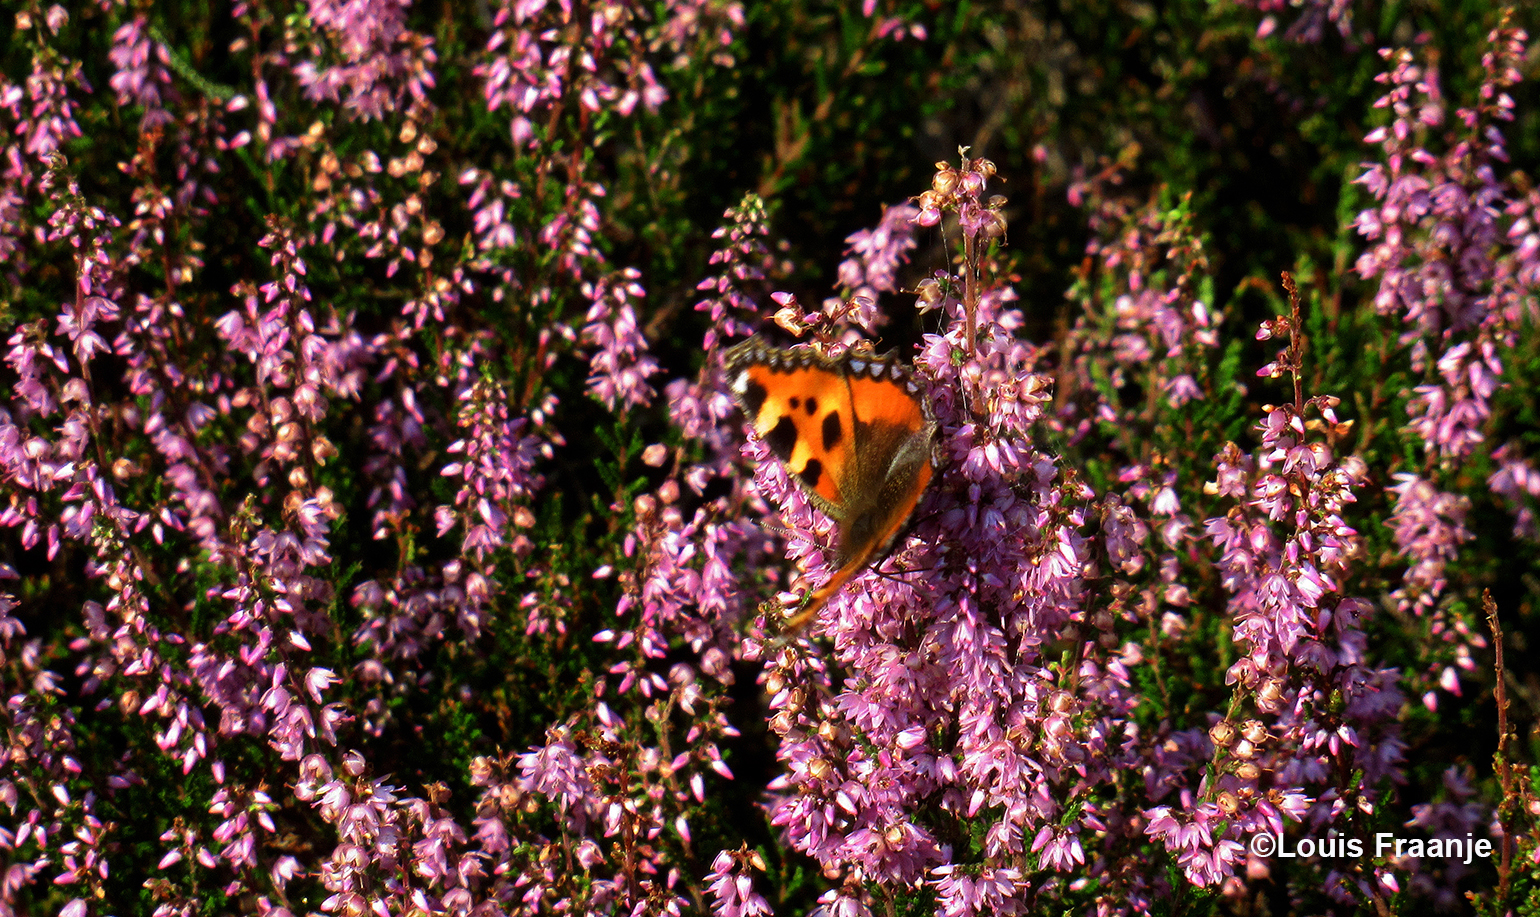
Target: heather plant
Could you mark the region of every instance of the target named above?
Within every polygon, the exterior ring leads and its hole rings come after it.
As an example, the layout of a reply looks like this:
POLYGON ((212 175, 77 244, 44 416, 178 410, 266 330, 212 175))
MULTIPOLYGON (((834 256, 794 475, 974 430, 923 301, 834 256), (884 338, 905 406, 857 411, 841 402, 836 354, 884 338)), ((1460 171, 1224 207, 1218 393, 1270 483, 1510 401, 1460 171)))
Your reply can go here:
POLYGON ((1540 372, 1540 129, 1531 12, 1471 2, 1109 5, 514 1, 464 8, 371 0, 199 5, 19 1, 0 57, 0 688, 0 914, 572 914, 1531 913, 1540 908, 1534 631, 1540 424, 1529 380, 1540 372), (784 623, 836 567, 835 527, 746 426, 725 385, 723 353, 751 335, 840 357, 871 346, 900 353, 936 421, 932 481, 890 550, 837 592, 800 634, 784 623), (1434 841, 1490 841, 1490 857, 1435 854, 1434 841), (1415 850, 1377 851, 1378 835, 1419 839, 1415 850))

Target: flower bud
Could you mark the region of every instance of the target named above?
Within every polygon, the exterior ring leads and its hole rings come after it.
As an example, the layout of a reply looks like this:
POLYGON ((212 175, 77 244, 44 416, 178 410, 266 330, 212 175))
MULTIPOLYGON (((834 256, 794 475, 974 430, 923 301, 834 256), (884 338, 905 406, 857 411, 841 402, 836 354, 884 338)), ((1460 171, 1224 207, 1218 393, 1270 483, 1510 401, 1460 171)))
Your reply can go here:
POLYGON ((786 710, 794 714, 801 712, 805 707, 806 701, 806 688, 799 686, 792 690, 788 698, 786 706, 786 710))
POLYGON ((850 741, 850 734, 848 728, 825 719, 820 725, 817 732, 820 738, 829 743, 842 743, 850 741))
POLYGON ((772 731, 783 738, 790 732, 793 724, 793 716, 786 711, 780 711, 772 717, 769 724, 772 731))
POLYGON ((1262 710, 1271 712, 1277 710, 1283 702, 1284 694, 1277 680, 1269 679, 1257 693, 1257 703, 1262 710))
POLYGON ((944 294, 940 282, 933 278, 929 278, 920 282, 916 290, 920 311, 924 312, 933 310, 939 307, 944 298, 944 294))
POLYGON ((317 435, 311 444, 312 457, 318 465, 325 465, 328 460, 338 455, 338 449, 326 437, 317 435))

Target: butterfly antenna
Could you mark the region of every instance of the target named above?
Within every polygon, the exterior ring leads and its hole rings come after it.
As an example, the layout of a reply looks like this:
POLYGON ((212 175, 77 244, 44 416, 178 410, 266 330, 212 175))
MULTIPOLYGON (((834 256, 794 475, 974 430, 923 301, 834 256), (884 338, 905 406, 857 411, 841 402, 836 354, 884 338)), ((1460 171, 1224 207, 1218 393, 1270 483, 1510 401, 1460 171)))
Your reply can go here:
POLYGON ((826 545, 817 539, 797 530, 770 520, 771 516, 767 516, 761 518, 757 523, 763 534, 778 536, 788 543, 797 543, 820 549, 828 550, 826 545))
POLYGON ((793 530, 780 524, 761 520, 759 526, 763 532, 778 536, 787 541, 800 540, 806 540, 793 530))

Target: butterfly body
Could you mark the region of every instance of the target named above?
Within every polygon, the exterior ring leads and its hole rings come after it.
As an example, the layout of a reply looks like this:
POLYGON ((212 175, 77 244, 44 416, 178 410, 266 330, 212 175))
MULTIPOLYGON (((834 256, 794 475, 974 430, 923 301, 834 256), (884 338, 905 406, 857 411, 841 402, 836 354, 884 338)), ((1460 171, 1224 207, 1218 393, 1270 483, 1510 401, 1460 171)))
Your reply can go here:
POLYGON ((852 577, 885 553, 908 519, 932 477, 932 442, 936 427, 922 390, 897 359, 854 351, 832 358, 810 348, 791 350, 772 348, 755 337, 730 349, 724 358, 729 384, 757 434, 784 465, 815 506, 837 522, 838 534, 834 573, 825 585, 814 591, 807 605, 787 623, 787 630, 795 634, 852 577))

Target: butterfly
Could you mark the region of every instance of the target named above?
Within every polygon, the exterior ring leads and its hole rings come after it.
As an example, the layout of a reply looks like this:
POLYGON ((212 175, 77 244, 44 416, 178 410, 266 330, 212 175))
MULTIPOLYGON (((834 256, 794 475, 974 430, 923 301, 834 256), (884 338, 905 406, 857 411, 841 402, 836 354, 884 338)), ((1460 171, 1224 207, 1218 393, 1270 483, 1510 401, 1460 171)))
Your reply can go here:
POLYGON ((836 572, 785 625, 789 635, 799 632, 840 588, 869 563, 883 556, 907 521, 932 477, 932 443, 937 426, 922 389, 896 358, 853 351, 831 358, 814 349, 778 350, 753 337, 726 352, 724 359, 729 387, 745 411, 755 433, 781 461, 815 506, 837 522, 836 572))

